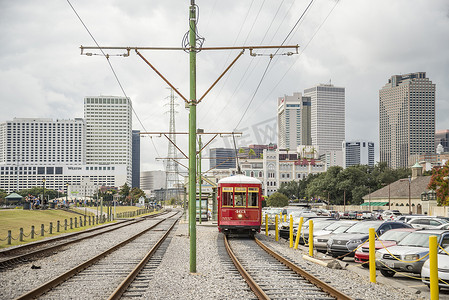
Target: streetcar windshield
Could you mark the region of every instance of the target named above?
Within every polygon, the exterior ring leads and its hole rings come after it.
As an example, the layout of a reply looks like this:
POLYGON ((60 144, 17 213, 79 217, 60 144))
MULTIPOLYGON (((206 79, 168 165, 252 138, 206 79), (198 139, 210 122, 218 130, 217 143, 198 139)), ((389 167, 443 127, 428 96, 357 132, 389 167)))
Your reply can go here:
POLYGON ((235 206, 242 206, 246 207, 247 198, 246 197, 246 188, 235 187, 235 206))

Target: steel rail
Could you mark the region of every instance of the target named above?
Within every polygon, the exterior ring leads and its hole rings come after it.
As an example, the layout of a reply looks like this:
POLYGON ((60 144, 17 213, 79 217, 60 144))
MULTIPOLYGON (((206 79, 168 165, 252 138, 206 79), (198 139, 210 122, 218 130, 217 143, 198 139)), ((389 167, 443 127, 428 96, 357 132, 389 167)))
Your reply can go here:
POLYGON ((82 234, 90 233, 96 231, 100 231, 89 235, 64 242, 33 251, 26 253, 7 258, 3 260, 0 260, 0 266, 4 266, 9 267, 21 262, 25 261, 31 257, 35 257, 40 254, 65 246, 106 233, 111 232, 116 230, 142 221, 147 218, 151 218, 159 216, 165 214, 166 212, 160 213, 143 217, 139 219, 129 220, 123 222, 123 224, 119 223, 114 223, 108 224, 104 226, 92 228, 87 230, 76 232, 71 234, 58 237, 48 240, 43 240, 36 243, 24 245, 20 247, 13 248, 8 251, 1 252, 1 254, 7 255, 9 252, 25 250, 30 248, 44 245, 48 243, 56 242, 61 240, 70 238, 75 237, 82 234), (108 228, 113 226, 118 225, 113 228, 108 228), (105 229, 107 230, 101 231, 100 230, 107 228, 105 229))
POLYGON ((327 293, 331 296, 336 298, 340 300, 354 300, 350 297, 324 282, 311 274, 300 268, 275 252, 273 251, 256 238, 255 237, 255 242, 264 250, 269 254, 275 258, 293 271, 307 280, 327 293))
POLYGON ((224 235, 224 242, 226 250, 234 264, 250 288, 254 293, 257 297, 259 299, 267 300, 270 299, 268 296, 244 268, 240 263, 237 258, 233 252, 231 247, 230 246, 226 235, 224 235))
POLYGON ((81 264, 62 274, 38 287, 33 290, 26 293, 15 299, 29 299, 36 298, 47 292, 85 269, 89 267, 104 257, 132 241, 142 235, 149 231, 164 221, 168 219, 168 218, 161 220, 155 224, 144 230, 121 242, 101 253, 81 264))
POLYGON ((129 274, 109 297, 108 300, 116 299, 120 299, 124 292, 125 293, 129 286, 134 280, 152 257, 156 251, 165 240, 181 217, 179 217, 170 227, 167 231, 151 249, 133 270, 129 274))

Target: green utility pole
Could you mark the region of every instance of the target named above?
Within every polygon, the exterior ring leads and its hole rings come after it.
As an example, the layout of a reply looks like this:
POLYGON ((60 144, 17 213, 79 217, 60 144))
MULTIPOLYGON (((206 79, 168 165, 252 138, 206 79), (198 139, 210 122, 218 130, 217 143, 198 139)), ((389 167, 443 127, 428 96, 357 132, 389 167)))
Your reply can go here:
POLYGON ((136 54, 144 60, 148 65, 152 69, 184 100, 189 109, 189 185, 188 191, 189 195, 188 203, 189 211, 190 258, 190 273, 196 273, 196 175, 196 107, 205 97, 209 92, 228 71, 243 54, 245 50, 249 50, 251 56, 263 55, 254 52, 258 50, 271 49, 296 49, 295 53, 290 52, 279 54, 269 54, 270 59, 275 55, 289 55, 298 54, 299 45, 288 46, 284 45, 272 46, 245 46, 223 47, 202 47, 196 48, 197 41, 196 28, 197 17, 196 12, 195 0, 191 0, 189 8, 189 47, 184 46, 180 48, 168 47, 117 47, 81 46, 81 55, 91 56, 94 54, 85 51, 91 49, 101 50, 104 57, 109 58, 109 55, 105 55, 104 50, 121 50, 125 51, 122 57, 129 57, 130 51, 135 50, 136 54), (177 89, 138 51, 140 50, 173 50, 188 51, 190 59, 190 95, 189 99, 183 96, 181 92, 177 89), (235 50, 237 49, 242 50, 237 56, 222 73, 212 84, 208 90, 198 99, 196 95, 196 52, 200 50, 235 50))
POLYGON ((190 26, 189 39, 190 47, 189 51, 190 61, 190 90, 189 113, 189 220, 190 242, 190 273, 196 273, 196 107, 197 103, 196 96, 196 14, 195 1, 191 0, 189 19, 190 26))

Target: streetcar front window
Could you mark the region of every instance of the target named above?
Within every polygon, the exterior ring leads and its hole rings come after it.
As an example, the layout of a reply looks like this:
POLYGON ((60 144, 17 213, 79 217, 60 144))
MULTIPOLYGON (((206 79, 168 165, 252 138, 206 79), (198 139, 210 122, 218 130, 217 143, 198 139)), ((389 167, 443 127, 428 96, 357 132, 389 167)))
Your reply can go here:
POLYGON ((257 188, 250 188, 252 187, 248 188, 248 206, 257 207, 258 207, 258 195, 259 189, 257 188))
POLYGON ((222 206, 233 206, 233 188, 231 187, 223 187, 222 190, 222 206))
POLYGON ((246 193, 246 188, 240 188, 236 187, 235 190, 235 206, 242 206, 246 207, 247 203, 246 204, 247 200, 246 193))

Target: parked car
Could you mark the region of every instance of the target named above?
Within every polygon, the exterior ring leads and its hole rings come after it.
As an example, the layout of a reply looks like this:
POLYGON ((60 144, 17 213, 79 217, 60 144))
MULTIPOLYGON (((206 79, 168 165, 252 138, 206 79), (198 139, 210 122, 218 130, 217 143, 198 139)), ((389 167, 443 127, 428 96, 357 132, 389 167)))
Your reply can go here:
POLYGON ((343 220, 345 221, 339 221, 329 226, 324 230, 321 230, 316 233, 314 233, 314 247, 317 251, 325 253, 327 252, 327 242, 329 238, 333 235, 339 234, 342 233, 357 222, 358 221, 347 220, 343 220), (327 230, 331 230, 330 232, 327 230))
POLYGON ((357 213, 359 212, 355 211, 350 211, 348 214, 348 218, 351 219, 357 219, 357 213))
MULTIPOLYGON (((303 217, 304 222, 311 218, 315 218, 319 216, 315 213, 310 211, 295 211, 290 214, 290 215, 293 219, 293 227, 294 229, 298 227, 300 218, 303 217)), ((286 239, 289 239, 290 225, 289 221, 285 222, 280 222, 279 225, 279 236, 286 239)))
POLYGON ((398 271, 420 274, 423 265, 428 258, 427 257, 418 261, 415 261, 427 255, 429 251, 429 237, 433 235, 437 237, 438 243, 443 247, 449 246, 449 230, 418 230, 408 235, 395 246, 390 247, 388 249, 381 249, 376 252, 376 266, 385 277, 392 277, 398 271), (402 261, 395 259, 391 254, 401 259, 402 261))
POLYGON ((400 222, 384 221, 377 220, 375 221, 370 221, 358 222, 341 234, 333 236, 328 240, 327 246, 327 250, 330 255, 334 257, 338 257, 344 255, 354 256, 354 251, 357 247, 368 239, 369 233, 369 228, 374 228, 377 234, 380 235, 389 230, 399 228, 412 228, 409 224, 400 222))
POLYGON ((370 211, 362 211, 361 214, 362 212, 361 217, 361 219, 374 219, 374 214, 370 211))
MULTIPOLYGON (((313 224, 313 231, 314 233, 323 229, 330 225, 335 223, 339 221, 334 219, 322 218, 323 219, 316 218, 312 218, 313 224)), ((304 244, 308 243, 309 233, 309 228, 310 230, 309 224, 310 218, 302 227, 301 231, 301 235, 299 241, 300 244, 304 244)), ((294 238, 296 238, 297 230, 295 230, 294 233, 294 238)))
POLYGON ((447 224, 449 224, 449 222, 446 220, 433 217, 417 217, 409 220, 407 223, 411 225, 412 227, 420 229, 435 229, 442 225, 447 224))
POLYGON ((383 220, 391 220, 402 214, 398 211, 400 210, 386 210, 382 212, 382 216, 381 214, 383 220))
MULTIPOLYGON (((449 245, 442 250, 439 251, 437 256, 438 264, 438 278, 442 280, 438 281, 440 288, 449 288, 446 282, 449 282, 449 255, 446 253, 449 253, 449 245)), ((421 276, 422 282, 429 286, 430 286, 430 267, 429 260, 426 260, 422 267, 421 272, 421 276)))
MULTIPOLYGON (((400 228, 398 229, 394 229, 390 230, 379 236, 379 240, 375 240, 375 248, 376 250, 380 249, 394 246, 405 237, 418 229, 412 228, 400 228)), ((355 252, 355 262, 362 263, 364 267, 368 267, 368 264, 365 263, 369 261, 369 243, 366 243, 355 252)))

